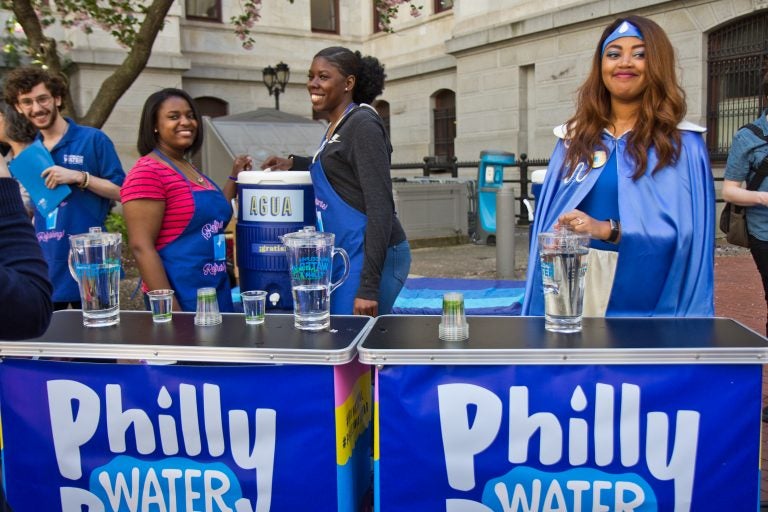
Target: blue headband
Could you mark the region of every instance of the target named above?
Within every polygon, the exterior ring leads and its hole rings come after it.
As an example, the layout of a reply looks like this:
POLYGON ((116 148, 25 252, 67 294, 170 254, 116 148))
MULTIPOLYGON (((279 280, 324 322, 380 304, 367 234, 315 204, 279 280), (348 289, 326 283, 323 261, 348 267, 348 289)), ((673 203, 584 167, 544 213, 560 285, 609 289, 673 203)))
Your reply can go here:
POLYGON ((635 37, 642 40, 644 39, 642 34, 637 27, 628 21, 624 21, 606 38, 602 45, 601 51, 601 55, 605 54, 606 47, 612 42, 620 38, 627 37, 635 37))

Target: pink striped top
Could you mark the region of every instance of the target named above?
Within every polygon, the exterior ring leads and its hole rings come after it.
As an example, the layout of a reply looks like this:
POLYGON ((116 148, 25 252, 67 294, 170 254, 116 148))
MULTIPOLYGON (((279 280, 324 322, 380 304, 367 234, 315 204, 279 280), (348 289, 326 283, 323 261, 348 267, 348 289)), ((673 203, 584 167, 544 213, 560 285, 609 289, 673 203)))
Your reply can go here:
POLYGON ((181 235, 194 215, 194 203, 191 187, 204 188, 190 182, 176 171, 148 156, 142 156, 134 165, 128 173, 121 189, 121 202, 126 203, 133 200, 144 199, 165 201, 165 211, 160 230, 154 247, 159 250, 172 242, 181 235))

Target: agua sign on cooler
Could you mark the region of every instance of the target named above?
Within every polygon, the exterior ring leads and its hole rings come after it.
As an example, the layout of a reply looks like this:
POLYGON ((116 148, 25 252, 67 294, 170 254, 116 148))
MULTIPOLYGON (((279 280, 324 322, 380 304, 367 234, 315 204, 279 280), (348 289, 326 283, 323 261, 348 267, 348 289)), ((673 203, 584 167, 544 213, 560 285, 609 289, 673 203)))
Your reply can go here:
POLYGON ((305 226, 315 226, 314 195, 309 172, 299 171, 249 171, 238 174, 238 220, 236 229, 237 243, 237 260, 240 273, 241 290, 264 290, 268 292, 266 305, 268 309, 289 309, 293 307, 290 279, 284 246, 278 237, 299 230, 305 226))

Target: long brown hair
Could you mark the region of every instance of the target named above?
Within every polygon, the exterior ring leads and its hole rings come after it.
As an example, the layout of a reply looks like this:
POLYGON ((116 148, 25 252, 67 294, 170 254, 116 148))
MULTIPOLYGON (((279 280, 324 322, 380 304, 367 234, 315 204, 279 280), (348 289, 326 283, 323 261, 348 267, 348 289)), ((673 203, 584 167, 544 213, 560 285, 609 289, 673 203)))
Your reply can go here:
POLYGON ((606 149, 601 140, 603 129, 610 124, 611 107, 610 94, 602 81, 602 43, 622 22, 627 21, 636 26, 643 35, 646 59, 645 75, 647 86, 641 97, 641 103, 636 122, 628 138, 627 150, 634 164, 633 180, 645 175, 649 148, 654 147, 658 161, 652 173, 678 160, 680 153, 680 134, 676 127, 684 118, 686 111, 685 93, 678 83, 675 65, 674 50, 668 37, 660 26, 647 18, 632 15, 616 20, 605 29, 596 47, 590 73, 578 91, 575 115, 567 121, 567 134, 566 171, 569 176, 579 162, 585 162, 591 170, 593 153, 598 146, 606 149))

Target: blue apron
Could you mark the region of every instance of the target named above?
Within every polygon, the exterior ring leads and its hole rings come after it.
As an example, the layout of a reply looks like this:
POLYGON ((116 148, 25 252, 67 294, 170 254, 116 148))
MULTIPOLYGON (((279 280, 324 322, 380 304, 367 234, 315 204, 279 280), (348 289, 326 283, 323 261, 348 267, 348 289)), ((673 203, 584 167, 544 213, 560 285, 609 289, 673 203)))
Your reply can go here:
MULTIPOLYGON (((325 138, 314 157, 309 169, 314 190, 318 230, 335 233, 335 247, 341 247, 348 253, 350 260, 350 271, 347 280, 331 294, 330 314, 352 314, 356 293, 359 287, 364 260, 364 235, 368 217, 344 201, 333 188, 327 179, 321 163, 320 155, 326 146, 325 138)), ((335 283, 343 274, 343 262, 340 257, 335 257, 333 263, 332 279, 335 283)), ((344 116, 356 106, 353 102, 346 110, 344 116)))
POLYGON ((226 246, 224 229, 232 217, 232 209, 218 186, 206 177, 206 181, 215 188, 208 190, 195 189, 183 173, 165 156, 158 151, 154 152, 173 169, 183 177, 192 195, 194 203, 194 214, 186 228, 178 238, 158 251, 171 287, 175 292, 175 296, 183 311, 196 311, 197 288, 210 287, 216 288, 219 308, 221 312, 234 312, 226 264, 226 246))
POLYGON ((81 301, 78 284, 70 274, 68 260, 70 249, 69 236, 87 233, 90 227, 101 227, 105 232, 104 219, 97 209, 89 208, 89 204, 85 200, 85 194, 92 194, 73 186, 69 197, 45 217, 36 208, 34 222, 37 237, 49 268, 49 278, 53 286, 52 302, 77 302, 81 301))

